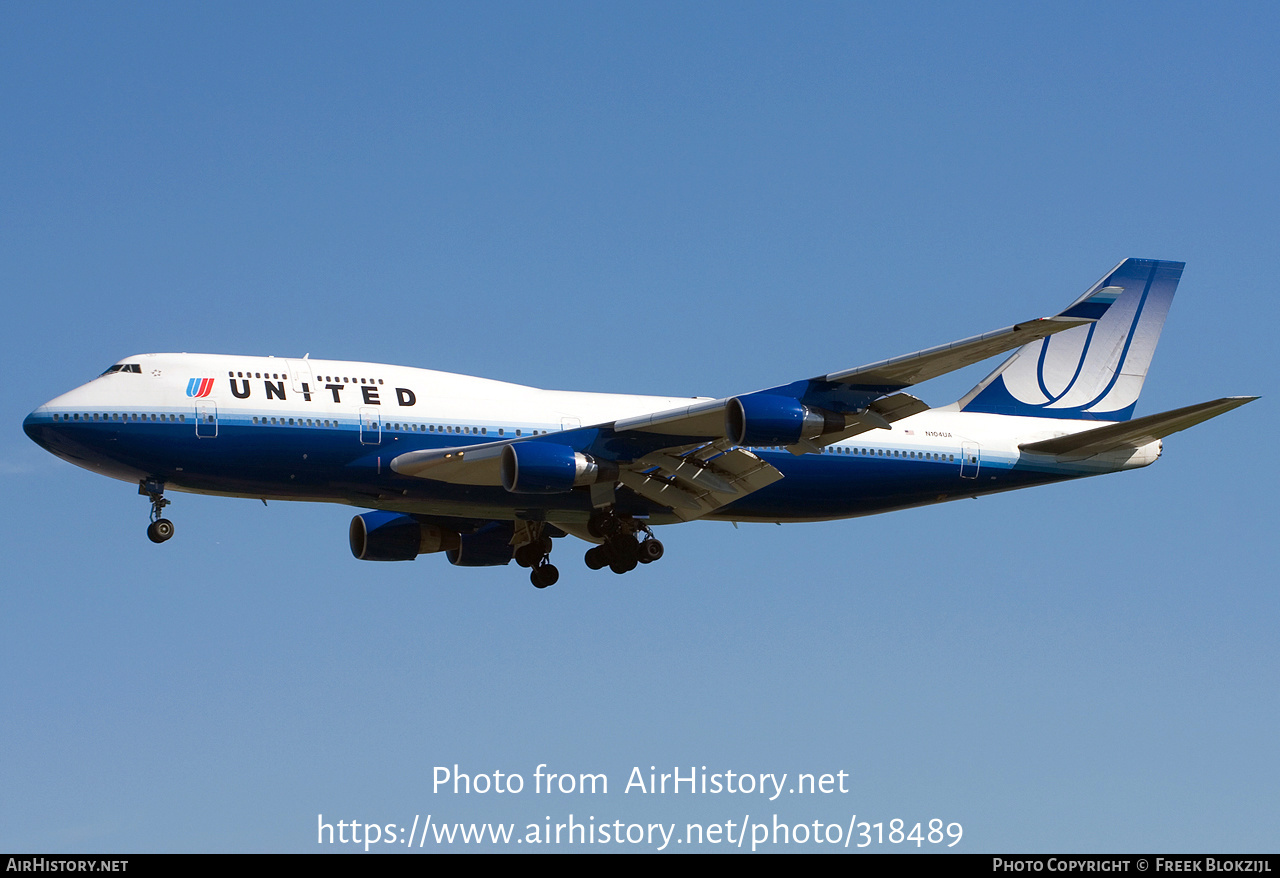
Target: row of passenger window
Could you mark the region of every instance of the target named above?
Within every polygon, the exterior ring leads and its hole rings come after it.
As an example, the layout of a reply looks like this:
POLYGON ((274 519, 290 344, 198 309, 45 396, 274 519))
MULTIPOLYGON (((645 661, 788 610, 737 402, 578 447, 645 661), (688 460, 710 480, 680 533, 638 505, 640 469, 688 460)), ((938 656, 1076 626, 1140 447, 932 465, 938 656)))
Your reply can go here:
POLYGON ((331 421, 330 420, 294 418, 260 417, 254 416, 251 421, 255 424, 269 425, 312 426, 335 427, 339 426, 339 422, 335 420, 331 421))
MULTIPOLYGON (((387 431, 481 435, 488 435, 488 427, 461 426, 429 424, 430 425, 395 422, 381 424, 381 428, 387 431)), ((324 419, 269 417, 264 416, 260 417, 252 417, 253 424, 266 425, 310 426, 317 427, 338 427, 341 423, 336 420, 324 419)), ((548 431, 531 430, 527 431, 518 428, 513 432, 516 437, 526 435, 546 435, 548 431)), ((497 436, 505 436, 506 432, 505 428, 497 428, 497 436)), ((379 429, 379 422, 373 422, 368 425, 371 429, 379 429)))
MULTIPOLYGON (((186 423, 186 414, 128 413, 93 413, 56 413, 52 415, 54 422, 161 422, 186 423)), ((488 427, 415 424, 397 422, 381 425, 383 429, 393 431, 488 435, 488 427)), ((340 427, 340 422, 334 419, 293 418, 254 416, 251 421, 256 425, 277 425, 321 427, 340 427)), ((526 431, 518 428, 514 432, 514 436, 531 435, 546 435, 548 430, 532 430, 526 431)), ((505 436, 506 428, 499 428, 496 435, 505 436)), ((375 422, 369 426, 376 429, 379 425, 375 422)))
MULTIPOLYGON (((284 373, 268 373, 245 371, 232 371, 228 370, 228 377, 235 378, 263 378, 275 380, 287 379, 288 375, 284 373)), ((336 383, 377 384, 384 384, 384 379, 336 377, 330 376, 318 376, 320 381, 328 383, 336 383)), ((116 370, 121 367, 112 367, 116 370)))
MULTIPOLYGON (((185 415, 146 413, 93 413, 53 414, 53 421, 83 422, 98 421, 133 422, 163 422, 186 423, 185 415)), ((948 462, 955 462, 954 454, 832 445, 824 448, 822 453, 862 456, 887 457, 948 462)), ((487 427, 461 426, 394 422, 382 425, 383 429, 391 431, 488 435, 487 427)), ((251 421, 256 425, 277 425, 321 427, 339 427, 338 420, 305 418, 262 417, 254 416, 251 421)), ((547 430, 529 430, 528 435, 547 435, 547 430)), ((513 433, 520 438, 526 432, 518 427, 513 433)), ((505 428, 498 428, 497 436, 505 436, 505 428)), ((768 446, 767 450, 781 450, 781 446, 768 446)), ((369 425, 376 430, 379 425, 375 422, 369 425)))
POLYGON ((278 380, 288 378, 287 374, 273 373, 249 372, 239 372, 229 371, 227 376, 233 378, 237 377, 242 378, 264 378, 278 380))
MULTIPOLYGON (((395 422, 390 424, 383 423, 383 428, 392 431, 450 433, 462 433, 474 435, 488 435, 488 427, 478 427, 443 425, 427 425, 395 422)), ((531 435, 547 435, 547 430, 525 430, 518 428, 514 430, 514 436, 519 437, 526 434, 531 435)), ((506 428, 498 428, 495 434, 501 437, 506 435, 506 428)))
POLYGON ((136 422, 166 422, 185 423, 185 415, 145 413, 92 413, 53 414, 53 421, 82 422, 99 421, 136 422))
MULTIPOLYGON (((862 456, 888 457, 949 462, 955 462, 954 454, 832 445, 824 448, 822 453, 862 456)), ((94 413, 53 414, 53 421, 70 421, 163 422, 186 423, 185 415, 146 413, 94 413)), ((487 435, 488 427, 461 426, 394 422, 389 424, 383 424, 382 428, 390 431, 487 435)), ((305 418, 262 417, 254 416, 251 421, 256 425, 277 425, 321 427, 339 427, 338 420, 305 418)), ((547 430, 529 430, 528 435, 547 435, 547 430)), ((518 427, 513 433, 520 438, 526 432, 518 427)), ((498 428, 497 436, 505 436, 505 428, 498 428)), ((781 446, 769 446, 768 450, 781 450, 781 446)), ((369 426, 376 429, 379 425, 375 422, 369 426)))
MULTIPOLYGON (((451 433, 459 434, 488 435, 487 427, 460 426, 431 424, 427 425, 395 422, 396 423, 388 423, 383 422, 382 428, 389 431, 451 433)), ((497 432, 499 436, 505 435, 504 428, 499 428, 497 432)), ((373 426, 378 426, 375 422, 373 426)))
POLYGON ((851 447, 843 446, 827 446, 824 453, 851 454, 859 456, 876 456, 947 462, 954 462, 955 458, 954 454, 948 454, 932 452, 909 451, 851 447))
POLYGON ((332 376, 320 376, 320 380, 329 383, 350 383, 367 384, 371 385, 375 383, 379 385, 384 384, 384 379, 351 378, 332 376))
MULTIPOLYGON (((823 454, 838 454, 860 456, 893 457, 894 458, 954 462, 955 455, 951 454, 932 452, 906 451, 894 449, 881 449, 862 447, 863 448, 835 445, 823 447, 823 454)), ((768 446, 756 450, 783 450, 784 446, 768 446)))

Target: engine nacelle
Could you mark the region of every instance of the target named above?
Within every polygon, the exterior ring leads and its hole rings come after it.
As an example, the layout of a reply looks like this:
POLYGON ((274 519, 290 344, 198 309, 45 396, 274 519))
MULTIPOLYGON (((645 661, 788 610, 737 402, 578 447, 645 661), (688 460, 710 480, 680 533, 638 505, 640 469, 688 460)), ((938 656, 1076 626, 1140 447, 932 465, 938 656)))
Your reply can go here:
POLYGON ((417 555, 455 549, 461 544, 459 534, 431 524, 425 524, 408 515, 392 512, 378 511, 355 516, 350 523, 349 538, 352 553, 358 560, 385 561, 413 560, 417 555))
POLYGON ((511 493, 536 494, 564 493, 576 486, 593 484, 599 481, 617 479, 617 465, 609 461, 601 461, 566 446, 544 442, 525 442, 509 445, 503 448, 501 460, 501 477, 504 488, 511 493))
POLYGON ((446 551, 446 556, 451 564, 464 567, 501 566, 508 564, 514 556, 514 546, 510 545, 514 532, 514 524, 510 522, 490 522, 472 534, 461 534, 459 545, 446 551))
POLYGON ((843 416, 806 406, 794 398, 764 394, 731 398, 725 410, 725 436, 738 445, 753 446, 793 445, 801 439, 812 439, 825 434, 845 429, 846 423, 843 416))

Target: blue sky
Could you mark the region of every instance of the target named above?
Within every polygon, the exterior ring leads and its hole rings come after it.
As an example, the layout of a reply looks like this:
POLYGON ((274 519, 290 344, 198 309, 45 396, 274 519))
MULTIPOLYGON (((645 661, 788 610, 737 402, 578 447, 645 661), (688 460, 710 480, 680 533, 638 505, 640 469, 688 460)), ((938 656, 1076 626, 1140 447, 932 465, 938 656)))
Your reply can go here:
MULTIPOLYGON (((317 851, 317 816, 379 824, 436 821, 674 821, 940 819, 965 826, 960 851, 1253 851, 1274 849, 1278 670, 1273 435, 1277 162, 1277 14, 1271 4, 659 4, 401 5, 6 5, 0 16, 0 275, 5 293, 1 523, 0 849, 40 851, 317 851), (145 498, 43 453, 19 430, 26 413, 133 352, 182 350, 394 362, 564 389, 721 396, 853 366, 1054 312, 1128 255, 1188 262, 1137 414, 1243 393, 1265 399, 1168 440, 1160 463, 1138 472, 860 520, 779 527, 698 523, 662 532, 667 558, 623 578, 560 557, 561 583, 538 593, 518 568, 461 569, 429 556, 407 564, 364 564, 349 557, 346 508, 173 495, 177 538, 159 548, 145 540, 145 498), (623 794, 632 766, 753 773, 850 772, 850 793, 801 799, 623 794), (433 794, 433 768, 458 764, 466 772, 606 772, 609 795, 571 797, 433 794)), ((949 403, 985 374, 983 366, 917 388, 930 404, 949 403)))

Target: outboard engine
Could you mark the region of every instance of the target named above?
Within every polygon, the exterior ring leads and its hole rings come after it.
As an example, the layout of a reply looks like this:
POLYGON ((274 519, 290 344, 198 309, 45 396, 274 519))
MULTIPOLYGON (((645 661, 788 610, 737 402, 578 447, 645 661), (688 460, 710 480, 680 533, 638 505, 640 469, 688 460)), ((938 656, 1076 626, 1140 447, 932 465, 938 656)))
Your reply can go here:
POLYGON ((804 439, 813 439, 825 434, 844 430, 848 424, 844 415, 809 407, 794 398, 765 394, 755 394, 748 396, 731 398, 725 410, 725 435, 738 446, 790 446, 804 439))

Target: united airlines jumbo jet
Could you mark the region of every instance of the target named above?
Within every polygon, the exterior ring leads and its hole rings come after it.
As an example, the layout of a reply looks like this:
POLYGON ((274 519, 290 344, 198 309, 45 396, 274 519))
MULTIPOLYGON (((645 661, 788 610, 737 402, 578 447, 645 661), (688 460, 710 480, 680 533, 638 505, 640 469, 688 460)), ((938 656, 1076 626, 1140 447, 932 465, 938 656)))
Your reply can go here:
POLYGON ((1184 263, 1128 258, 1061 313, 920 352, 728 398, 673 398, 551 391, 450 373, 369 363, 196 354, 146 354, 124 358, 94 380, 41 406, 24 420, 26 434, 51 453, 88 469, 135 484, 151 502, 150 540, 168 541, 175 527, 163 514, 166 490, 253 498, 335 502, 374 510, 353 517, 348 538, 357 559, 393 562, 439 551, 459 566, 522 565, 540 589, 555 583, 560 573, 548 560, 556 539, 571 535, 595 544, 584 553, 587 567, 625 573, 664 555, 651 527, 699 519, 787 522, 848 518, 1145 466, 1161 456, 1162 438, 1256 399, 1236 396, 1134 419, 1132 415, 1184 263), (933 409, 903 389, 1016 348, 999 367, 956 403, 933 409))

